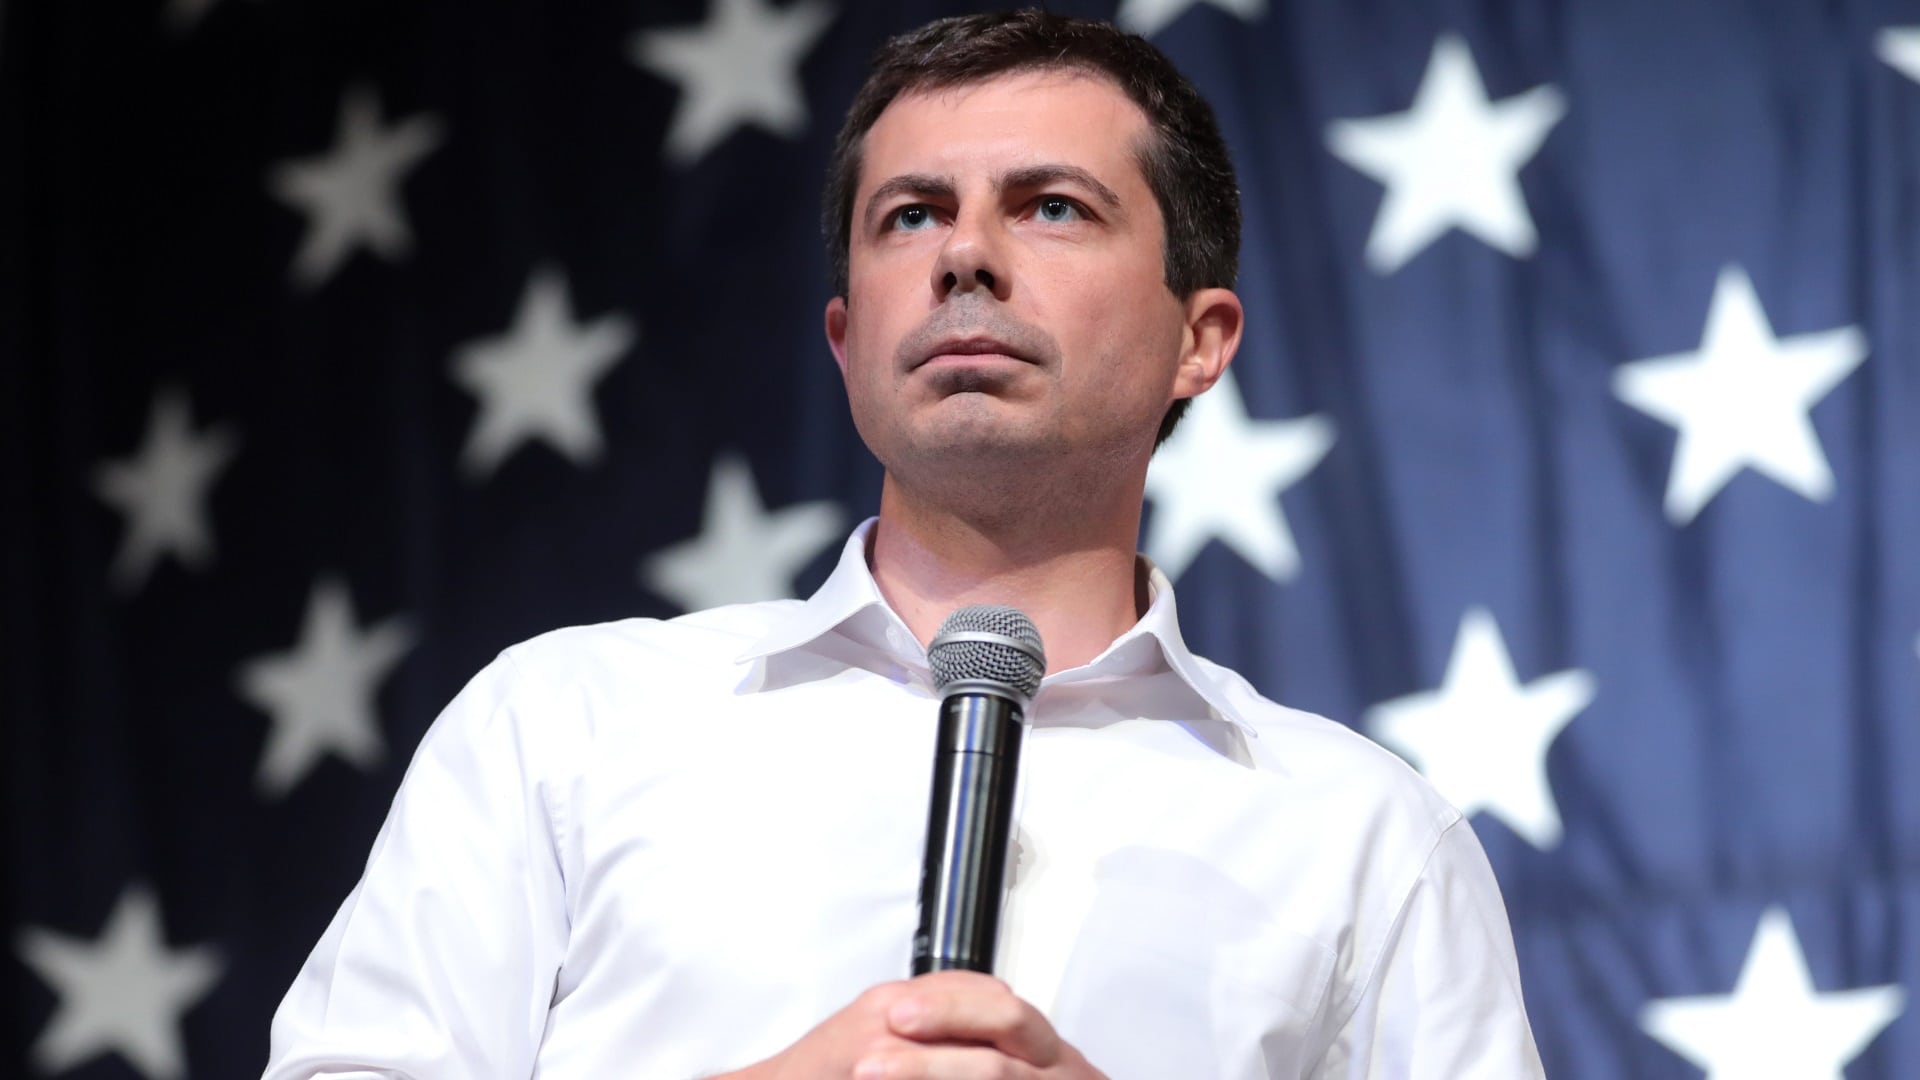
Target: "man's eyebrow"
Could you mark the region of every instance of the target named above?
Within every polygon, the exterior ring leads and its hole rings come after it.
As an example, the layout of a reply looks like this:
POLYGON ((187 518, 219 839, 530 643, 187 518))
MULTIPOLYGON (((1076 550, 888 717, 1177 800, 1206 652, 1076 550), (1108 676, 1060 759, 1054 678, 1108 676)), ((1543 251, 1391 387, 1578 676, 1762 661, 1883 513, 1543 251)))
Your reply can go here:
POLYGON ((1001 189, 1032 189, 1050 186, 1064 181, 1076 184, 1091 192, 1110 213, 1121 213, 1123 208, 1116 193, 1087 170, 1073 165, 1048 163, 1007 170, 998 177, 1001 189))
MULTIPOLYGON (((1086 169, 1068 164, 1048 163, 1010 169, 998 175, 997 184, 1000 189, 1027 190, 1046 187, 1065 182, 1076 184, 1090 192, 1109 213, 1124 213, 1118 195, 1086 169)), ((885 202, 902 195, 931 200, 951 200, 956 195, 956 186, 951 176, 917 173, 895 175, 881 183, 868 198, 862 220, 871 229, 874 212, 885 202)))
POLYGON ((909 195, 926 199, 953 199, 956 187, 951 177, 930 174, 909 173, 894 176, 881 183, 868 198, 862 220, 871 228, 873 213, 882 203, 900 195, 909 195))

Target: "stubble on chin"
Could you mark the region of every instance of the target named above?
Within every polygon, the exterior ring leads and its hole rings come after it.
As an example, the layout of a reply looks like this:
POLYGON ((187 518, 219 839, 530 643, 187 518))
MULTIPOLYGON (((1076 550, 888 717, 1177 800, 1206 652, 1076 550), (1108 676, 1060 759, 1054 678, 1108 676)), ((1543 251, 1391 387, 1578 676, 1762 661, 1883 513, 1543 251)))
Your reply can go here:
POLYGON ((986 529, 1007 529, 1017 534, 1039 520, 1066 521, 1103 518, 1118 501, 1130 502, 1137 511, 1140 495, 1137 477, 1142 474, 1151 443, 1083 444, 1039 415, 1010 416, 985 409, 970 416, 948 415, 947 423, 925 427, 896 443, 885 461, 890 484, 922 507, 934 507, 986 529))
POLYGON ((1037 416, 1021 415, 1020 405, 997 394, 991 389, 961 389, 945 394, 896 428, 881 462, 894 473, 985 473, 1032 466, 1064 450, 1057 432, 1050 432, 1037 416))

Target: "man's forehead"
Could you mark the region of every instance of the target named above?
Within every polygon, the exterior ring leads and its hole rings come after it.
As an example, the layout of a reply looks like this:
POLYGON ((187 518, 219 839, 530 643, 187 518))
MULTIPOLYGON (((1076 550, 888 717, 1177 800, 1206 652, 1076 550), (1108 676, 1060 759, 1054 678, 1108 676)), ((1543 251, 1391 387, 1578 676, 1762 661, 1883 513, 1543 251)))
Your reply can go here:
POLYGON ((928 171, 932 160, 957 156, 958 151, 991 142, 1002 153, 1031 155, 1027 162, 998 162, 998 168, 1058 161, 1064 156, 1088 158, 1074 163, 1092 168, 1132 161, 1148 126, 1145 114, 1108 75, 1072 66, 1014 70, 958 84, 915 88, 899 95, 882 111, 863 139, 860 189, 869 189, 897 171, 928 171), (995 119, 973 128, 956 130, 950 123, 992 115, 995 119), (936 129, 918 126, 930 113, 950 122, 936 129))

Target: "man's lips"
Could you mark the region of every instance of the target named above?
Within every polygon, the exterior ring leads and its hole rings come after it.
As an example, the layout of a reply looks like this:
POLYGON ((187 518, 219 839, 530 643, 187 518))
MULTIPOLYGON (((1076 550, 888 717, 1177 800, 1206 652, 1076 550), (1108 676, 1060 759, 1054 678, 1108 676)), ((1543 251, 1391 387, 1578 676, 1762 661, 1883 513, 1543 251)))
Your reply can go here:
POLYGON ((930 363, 944 361, 960 362, 973 361, 1010 360, 1024 363, 1029 361, 1011 346, 996 339, 973 337, 942 342, 929 349, 915 367, 930 363))

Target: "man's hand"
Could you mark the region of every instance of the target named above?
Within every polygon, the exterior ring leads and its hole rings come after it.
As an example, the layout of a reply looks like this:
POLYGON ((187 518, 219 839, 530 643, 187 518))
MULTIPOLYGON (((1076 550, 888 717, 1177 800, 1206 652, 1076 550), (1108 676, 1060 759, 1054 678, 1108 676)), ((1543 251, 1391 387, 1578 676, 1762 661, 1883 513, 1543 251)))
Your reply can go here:
POLYGON ((1073 1047, 1063 1042, 1040 1011, 1014 995, 1005 983, 988 975, 952 970, 872 987, 780 1054, 738 1075, 743 1080, 1028 1080, 1106 1080, 1073 1047))

